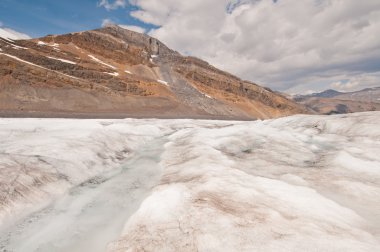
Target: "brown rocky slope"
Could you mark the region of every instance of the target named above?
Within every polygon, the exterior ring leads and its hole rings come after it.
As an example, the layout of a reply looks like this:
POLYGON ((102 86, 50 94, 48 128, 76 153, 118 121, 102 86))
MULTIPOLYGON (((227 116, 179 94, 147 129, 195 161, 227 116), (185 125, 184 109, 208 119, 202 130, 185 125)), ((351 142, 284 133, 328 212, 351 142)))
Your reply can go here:
POLYGON ((0 116, 92 117, 147 117, 170 118, 217 118, 240 119, 271 118, 306 112, 302 106, 270 90, 240 79, 220 70, 197 58, 185 57, 170 49, 158 40, 147 35, 134 32, 115 26, 110 26, 102 29, 56 36, 51 35, 38 39, 16 41, 0 38, 0 116))

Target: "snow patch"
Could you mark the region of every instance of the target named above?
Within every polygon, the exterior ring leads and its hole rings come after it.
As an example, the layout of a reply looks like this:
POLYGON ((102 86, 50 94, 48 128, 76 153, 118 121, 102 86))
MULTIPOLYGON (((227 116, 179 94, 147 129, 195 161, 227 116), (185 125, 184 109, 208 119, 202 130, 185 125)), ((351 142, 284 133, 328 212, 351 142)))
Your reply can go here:
POLYGON ((117 68, 111 65, 104 62, 92 55, 88 55, 90 58, 96 62, 111 68, 113 69, 117 69, 117 68))
POLYGON ((157 82, 158 82, 164 85, 169 86, 168 84, 169 83, 163 80, 158 79, 157 82))
POLYGON ((206 97, 212 99, 213 99, 211 96, 205 93, 201 93, 206 97))
POLYGON ((14 41, 10 39, 5 37, 1 37, 3 40, 13 43, 14 41))
POLYGON ((2 55, 4 55, 19 61, 33 66, 43 69, 47 70, 51 70, 49 69, 48 69, 39 65, 37 65, 31 62, 23 60, 15 56, 4 53, 0 53, 2 55))
POLYGON ((25 50, 29 48, 27 48, 15 45, 13 45, 12 48, 17 50, 20 49, 25 49, 25 50))
POLYGON ((114 77, 119 76, 119 73, 115 72, 114 72, 115 73, 103 72, 112 76, 116 76, 114 77))
POLYGON ((49 69, 39 65, 33 63, 28 61, 23 60, 15 56, 4 53, 0 53, 0 55, 4 55, 19 61, 36 67, 49 71, 51 71, 64 76, 75 79, 79 79, 76 77, 72 76, 53 70, 49 69))
POLYGON ((127 70, 125 70, 125 73, 131 74, 133 73, 127 70))
POLYGON ((6 39, 6 41, 4 41, 5 43, 11 46, 12 46, 13 49, 18 49, 16 50, 21 49, 29 49, 21 46, 19 46, 14 44, 14 41, 6 39))
POLYGON ((49 56, 46 57, 48 58, 60 61, 66 63, 72 64, 76 64, 78 63, 68 60, 62 59, 49 56))

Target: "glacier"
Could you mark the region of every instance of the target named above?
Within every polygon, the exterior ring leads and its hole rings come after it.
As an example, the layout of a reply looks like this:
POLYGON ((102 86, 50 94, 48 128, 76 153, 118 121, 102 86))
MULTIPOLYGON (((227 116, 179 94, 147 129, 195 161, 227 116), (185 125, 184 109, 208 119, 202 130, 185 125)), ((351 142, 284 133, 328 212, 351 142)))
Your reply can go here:
POLYGON ((299 115, 263 121, 248 121, 125 119, 121 120, 101 119, 86 120, 74 119, 0 119, 0 250, 5 251, 379 251, 380 245, 380 111, 331 116, 299 115))

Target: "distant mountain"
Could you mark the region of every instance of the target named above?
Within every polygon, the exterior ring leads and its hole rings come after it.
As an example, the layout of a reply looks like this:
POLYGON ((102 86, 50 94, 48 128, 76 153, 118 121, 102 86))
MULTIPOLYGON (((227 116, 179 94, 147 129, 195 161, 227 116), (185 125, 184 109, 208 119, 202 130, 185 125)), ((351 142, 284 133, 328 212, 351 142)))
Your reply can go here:
POLYGON ((184 56, 172 50, 158 40, 147 35, 127 30, 117 26, 110 26, 100 29, 62 35, 51 35, 38 39, 13 41, 8 34, 6 39, 0 39, 0 115, 72 117, 139 117, 194 118, 232 118, 237 119, 270 118, 306 112, 304 107, 274 92, 220 70, 197 58, 184 56))
POLYGON ((371 102, 380 103, 380 87, 377 87, 373 88, 367 88, 359 91, 353 92, 343 93, 340 95, 335 97, 335 98, 343 100, 349 100, 367 102, 371 102))
POLYGON ((300 95, 296 96, 296 99, 301 98, 299 99, 313 97, 327 98, 331 98, 339 95, 344 93, 335 90, 329 89, 322 92, 316 93, 315 93, 307 95, 300 95))
POLYGON ((359 112, 368 111, 380 110, 380 86, 375 88, 367 88, 359 91, 351 92, 344 93, 333 90, 327 90, 320 93, 316 93, 309 95, 301 95, 294 97, 294 100, 316 112, 317 113, 326 114, 359 112))

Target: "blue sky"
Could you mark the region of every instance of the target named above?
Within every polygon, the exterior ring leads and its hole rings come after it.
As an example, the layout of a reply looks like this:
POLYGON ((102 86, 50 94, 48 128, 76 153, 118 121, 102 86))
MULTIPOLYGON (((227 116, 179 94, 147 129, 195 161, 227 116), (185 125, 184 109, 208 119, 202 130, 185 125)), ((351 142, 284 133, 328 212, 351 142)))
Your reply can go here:
POLYGON ((116 23, 141 26, 148 29, 153 27, 134 18, 129 15, 130 11, 135 10, 136 7, 129 5, 125 8, 120 8, 109 11, 102 7, 98 7, 98 1, 94 0, 67 0, 63 1, 51 0, 0 0, 0 21, 4 26, 26 34, 32 37, 40 37, 49 34, 61 34, 98 28, 102 26, 102 20, 106 19, 110 19, 116 23))

